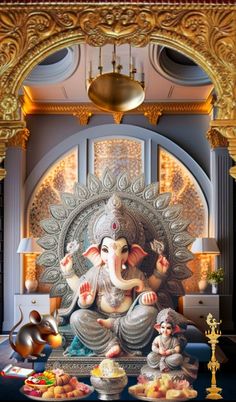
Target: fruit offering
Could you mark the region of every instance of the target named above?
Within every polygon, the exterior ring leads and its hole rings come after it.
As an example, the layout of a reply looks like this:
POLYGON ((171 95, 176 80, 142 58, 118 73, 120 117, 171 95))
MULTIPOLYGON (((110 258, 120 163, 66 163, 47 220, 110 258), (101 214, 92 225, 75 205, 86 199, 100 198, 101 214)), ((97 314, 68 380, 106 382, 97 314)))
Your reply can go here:
POLYGON ((29 377, 25 380, 25 384, 23 388, 24 394, 28 396, 40 397, 43 399, 49 399, 54 398, 58 399, 77 398, 81 398, 91 393, 91 388, 87 385, 83 383, 78 381, 76 377, 71 376, 60 369, 61 370, 56 369, 51 371, 49 370, 42 373, 37 373, 29 377))
POLYGON ((140 396, 150 398, 157 398, 178 400, 179 399, 189 399, 197 397, 197 391, 193 389, 190 385, 188 381, 184 380, 173 380, 169 374, 162 374, 162 376, 154 380, 150 381, 146 381, 142 378, 139 379, 139 383, 133 386, 129 387, 129 392, 134 396, 140 396))
POLYGON ((56 380, 56 377, 54 373, 49 371, 45 371, 42 373, 35 373, 27 378, 25 381, 25 385, 26 385, 35 389, 41 389, 49 387, 55 384, 56 380))
POLYGON ((94 367, 91 372, 91 375, 97 377, 114 378, 121 377, 125 375, 126 375, 125 370, 121 367, 120 367, 118 363, 111 359, 104 359, 99 365, 94 367))
POLYGON ((57 348, 62 345, 62 338, 60 334, 55 335, 51 334, 47 337, 47 341, 49 345, 53 348, 57 348))

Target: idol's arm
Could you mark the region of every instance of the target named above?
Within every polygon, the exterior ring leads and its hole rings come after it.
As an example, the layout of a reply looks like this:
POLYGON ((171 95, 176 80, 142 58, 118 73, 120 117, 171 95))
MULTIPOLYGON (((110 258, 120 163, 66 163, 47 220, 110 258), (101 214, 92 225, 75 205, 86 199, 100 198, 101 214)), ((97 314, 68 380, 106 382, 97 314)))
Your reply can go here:
POLYGON ((66 254, 64 258, 60 261, 60 264, 62 275, 65 278, 68 285, 73 292, 76 292, 79 286, 80 279, 79 278, 75 272, 73 268, 72 254, 66 254))
POLYGON ((148 283, 152 290, 157 291, 159 288, 163 280, 166 278, 168 269, 169 269, 169 263, 167 259, 162 255, 160 255, 157 260, 155 268, 153 273, 148 279, 148 283))

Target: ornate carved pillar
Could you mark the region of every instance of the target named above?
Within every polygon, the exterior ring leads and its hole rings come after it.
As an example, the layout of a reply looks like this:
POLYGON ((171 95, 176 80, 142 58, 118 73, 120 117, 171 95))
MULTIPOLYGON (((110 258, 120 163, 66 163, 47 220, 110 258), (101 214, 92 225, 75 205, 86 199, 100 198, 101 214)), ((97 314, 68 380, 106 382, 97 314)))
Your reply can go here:
POLYGON ((233 178, 228 174, 233 162, 227 151, 228 142, 227 138, 223 137, 218 130, 211 128, 206 135, 211 147, 211 170, 212 192, 212 204, 214 227, 214 234, 217 240, 221 254, 217 257, 218 267, 223 267, 225 272, 225 277, 224 281, 220 286, 221 314, 224 319, 224 328, 229 329, 233 328, 232 315, 233 276, 234 275, 233 258, 234 247, 233 234, 233 178))
MULTIPOLYGON (((227 139, 228 143, 228 151, 231 158, 235 161, 236 161, 236 119, 226 119, 224 120, 212 120, 211 125, 212 129, 216 129, 221 135, 227 139)), ((231 175, 235 180, 236 178, 236 164, 229 169, 230 176, 231 175)))
POLYGON ((25 173, 26 151, 26 144, 29 134, 28 129, 17 129, 15 136, 10 139, 8 143, 8 148, 6 153, 5 166, 7 173, 4 183, 4 320, 3 327, 4 331, 10 330, 13 325, 14 311, 13 297, 15 293, 20 293, 23 288, 22 282, 23 278, 21 266, 21 256, 17 253, 17 249, 20 239, 26 234, 23 232, 25 215, 24 212, 24 191, 25 173))
MULTIPOLYGON (((4 161, 6 154, 6 150, 8 141, 12 138, 18 133, 25 129, 26 124, 25 121, 17 120, 0 120, 0 164, 4 161)), ((6 175, 6 169, 5 169, 1 167, 0 170, 0 180, 4 179, 6 175)), ((0 111, 1 113, 1 108, 0 111)))

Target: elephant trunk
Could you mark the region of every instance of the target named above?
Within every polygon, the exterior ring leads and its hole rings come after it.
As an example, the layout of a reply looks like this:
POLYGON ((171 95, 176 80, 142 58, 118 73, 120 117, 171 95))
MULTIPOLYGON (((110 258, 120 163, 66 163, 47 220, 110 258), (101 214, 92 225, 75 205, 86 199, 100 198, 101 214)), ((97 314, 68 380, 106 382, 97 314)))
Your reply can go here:
POLYGON ((117 256, 115 253, 110 256, 109 255, 108 261, 109 273, 112 284, 116 287, 123 290, 128 290, 133 288, 136 287, 138 288, 137 291, 140 292, 143 290, 143 281, 139 279, 135 279, 126 280, 122 278, 121 274, 122 264, 122 260, 120 256, 117 256))

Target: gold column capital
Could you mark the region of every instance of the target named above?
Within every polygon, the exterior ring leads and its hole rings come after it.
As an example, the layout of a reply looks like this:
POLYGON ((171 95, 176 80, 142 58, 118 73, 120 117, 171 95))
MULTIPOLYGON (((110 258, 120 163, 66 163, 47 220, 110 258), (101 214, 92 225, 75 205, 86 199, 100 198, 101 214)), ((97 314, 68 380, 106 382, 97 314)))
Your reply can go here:
POLYGON ((26 126, 26 125, 25 121, 12 120, 10 121, 4 120, 0 120, 0 141, 5 140, 3 141, 7 141, 14 137, 16 133, 20 130, 24 129, 26 126))
POLYGON ((210 124, 211 128, 213 128, 220 132, 221 135, 228 139, 230 139, 236 137, 236 119, 215 119, 217 120, 212 120, 210 124))
POLYGON ((10 147, 15 147, 20 148, 24 150, 26 150, 26 144, 28 140, 30 133, 28 129, 26 128, 22 128, 24 129, 19 129, 13 137, 11 137, 7 144, 9 148, 10 147))
MULTIPOLYGON (((219 132, 223 136, 228 140, 228 149, 230 157, 235 161, 236 161, 236 119, 224 119, 226 120, 216 119, 218 120, 213 120, 211 123, 211 127, 219 132)), ((229 174, 235 179, 236 179, 236 166, 234 166, 229 170, 229 174)))
POLYGON ((207 132, 206 137, 212 149, 223 147, 227 147, 228 145, 228 140, 216 129, 211 127, 207 132))

